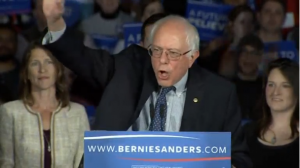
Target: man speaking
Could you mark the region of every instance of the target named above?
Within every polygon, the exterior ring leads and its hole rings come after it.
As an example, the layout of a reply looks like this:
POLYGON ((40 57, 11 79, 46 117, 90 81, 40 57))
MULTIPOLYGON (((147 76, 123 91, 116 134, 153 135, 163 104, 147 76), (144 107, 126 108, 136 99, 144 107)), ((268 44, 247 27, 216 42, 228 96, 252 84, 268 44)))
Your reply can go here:
POLYGON ((99 111, 96 115, 95 129, 125 131, 129 129, 137 131, 182 131, 205 132, 232 132, 232 164, 238 168, 247 168, 252 166, 246 152, 246 148, 240 125, 241 121, 241 115, 239 111, 235 88, 231 83, 199 67, 193 62, 199 57, 199 36, 197 30, 185 19, 178 16, 168 16, 155 23, 151 31, 149 42, 150 46, 148 50, 136 45, 131 46, 116 55, 112 56, 102 50, 89 49, 83 45, 83 37, 67 28, 62 17, 63 5, 62 1, 44 0, 43 8, 47 21, 49 31, 43 40, 43 42, 63 64, 96 88, 106 87, 99 106, 99 111))

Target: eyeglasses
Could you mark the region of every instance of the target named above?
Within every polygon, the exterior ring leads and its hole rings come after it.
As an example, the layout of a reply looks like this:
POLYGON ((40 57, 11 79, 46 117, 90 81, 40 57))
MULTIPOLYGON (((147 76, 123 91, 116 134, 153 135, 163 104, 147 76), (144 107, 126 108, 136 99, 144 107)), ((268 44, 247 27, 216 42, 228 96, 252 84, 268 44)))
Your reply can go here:
MULTIPOLYGON (((157 58, 160 58, 162 55, 164 50, 161 48, 156 46, 150 45, 148 48, 148 52, 150 56, 157 58)), ((178 51, 171 50, 167 50, 166 53, 166 54, 170 60, 178 60, 181 56, 185 55, 191 51, 192 50, 187 51, 183 53, 181 53, 178 51)))

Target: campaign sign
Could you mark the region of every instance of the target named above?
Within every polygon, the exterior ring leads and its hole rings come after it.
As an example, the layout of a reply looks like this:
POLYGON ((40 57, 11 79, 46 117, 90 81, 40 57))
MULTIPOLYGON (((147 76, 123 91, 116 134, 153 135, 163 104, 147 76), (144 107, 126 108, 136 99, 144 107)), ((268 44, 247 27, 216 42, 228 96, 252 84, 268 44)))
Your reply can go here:
POLYGON ((187 7, 187 11, 186 16, 190 23, 194 25, 198 30, 200 38, 203 41, 210 41, 214 39, 223 35, 224 34, 223 32, 225 28, 228 23, 228 19, 227 16, 229 12, 232 8, 232 6, 219 4, 208 3, 196 1, 188 1, 187 7))
POLYGON ((63 16, 66 22, 67 26, 72 26, 78 22, 81 18, 81 7, 79 2, 74 0, 66 0, 65 3, 65 10, 63 16))
POLYGON ((0 14, 15 14, 26 13, 31 11, 31 0, 0 0, 0 14))
POLYGON ((205 132, 152 132, 126 131, 122 132, 106 131, 91 131, 85 132, 84 143, 84 168, 96 168, 100 167, 107 168, 231 168, 231 132, 211 132, 213 133, 205 132))
POLYGON ((290 41, 278 41, 280 42, 275 42, 265 43, 263 59, 259 66, 259 73, 262 74, 263 74, 266 68, 269 63, 270 62, 279 58, 287 58, 299 63, 299 57, 298 52, 294 43, 290 41))
POLYGON ((114 49, 115 48, 118 41, 118 38, 114 37, 105 36, 101 35, 97 35, 95 34, 93 35, 92 35, 94 43, 97 47, 107 51, 110 53, 112 53, 114 49))
POLYGON ((139 44, 141 40, 141 31, 142 23, 129 23, 131 24, 127 23, 129 24, 125 24, 124 23, 123 28, 125 43, 125 48, 131 45, 132 44, 139 44))
POLYGON ((296 62, 299 62, 299 57, 298 52, 296 48, 295 43, 290 41, 279 41, 281 42, 277 42, 265 43, 265 53, 270 54, 274 53, 274 58, 287 58, 292 60, 296 62))

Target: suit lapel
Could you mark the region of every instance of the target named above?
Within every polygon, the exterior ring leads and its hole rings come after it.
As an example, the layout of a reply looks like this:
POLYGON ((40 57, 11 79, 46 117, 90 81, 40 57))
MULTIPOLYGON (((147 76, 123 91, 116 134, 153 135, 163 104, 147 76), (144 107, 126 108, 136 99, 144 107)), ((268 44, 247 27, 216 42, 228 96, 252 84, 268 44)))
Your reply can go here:
POLYGON ((189 73, 188 80, 186 86, 187 89, 185 102, 182 120, 181 123, 180 131, 192 131, 196 129, 195 123, 197 126, 201 125, 201 123, 196 123, 200 121, 202 117, 201 118, 202 115, 201 110, 204 105, 204 101, 202 101, 204 98, 204 88, 205 74, 204 76, 200 67, 196 67, 199 65, 194 65, 190 68, 189 73))
POLYGON ((140 113, 146 102, 148 98, 149 98, 153 91, 157 90, 158 88, 158 84, 154 73, 151 65, 147 68, 145 68, 145 72, 143 74, 143 81, 142 88, 139 101, 138 102, 137 107, 134 114, 135 114, 133 119, 135 120, 132 122, 135 122, 138 117, 139 117, 140 113))

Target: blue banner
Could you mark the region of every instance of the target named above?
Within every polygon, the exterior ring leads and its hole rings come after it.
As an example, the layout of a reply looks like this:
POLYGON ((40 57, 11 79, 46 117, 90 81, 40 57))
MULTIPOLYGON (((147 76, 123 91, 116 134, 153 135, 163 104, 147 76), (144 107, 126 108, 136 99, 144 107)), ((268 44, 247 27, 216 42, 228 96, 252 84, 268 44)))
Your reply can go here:
MULTIPOLYGON (((294 42, 289 41, 281 41, 279 42, 265 43, 265 51, 263 51, 267 54, 274 54, 274 57, 272 58, 287 58, 292 60, 296 62, 299 62, 299 57, 297 49, 294 42)), ((270 59, 272 59, 271 57, 270 59)))
POLYGON ((296 47, 294 42, 288 41, 278 41, 280 42, 275 42, 265 43, 264 51, 264 55, 261 63, 259 67, 259 71, 262 75, 264 71, 267 66, 268 66, 269 62, 270 62, 279 58, 287 58, 299 63, 299 58, 298 51, 296 47))
POLYGON ((31 0, 0 0, 0 14, 15 14, 26 13, 31 11, 31 0))
POLYGON ((123 28, 125 43, 125 47, 126 49, 129 45, 134 44, 139 44, 141 40, 141 31, 142 23, 131 23, 129 24, 125 24, 124 23, 123 28))
POLYGON ((115 48, 118 41, 118 38, 114 37, 111 37, 99 35, 92 35, 94 42, 97 47, 107 51, 110 53, 112 53, 115 48))
POLYGON ((84 145, 84 168, 96 168, 100 167, 109 168, 170 168, 198 168, 202 167, 217 168, 231 168, 231 133, 223 132, 218 133, 191 132, 128 132, 100 131, 92 131, 88 132, 85 132, 84 145))
POLYGON ((215 4, 211 3, 207 3, 195 1, 189 1, 187 5, 187 11, 186 16, 190 22, 191 23, 197 28, 200 36, 201 41, 210 41, 218 37, 219 37, 223 36, 223 32, 225 28, 228 23, 228 19, 227 16, 229 12, 233 7, 228 5, 215 4))
POLYGON ((66 22, 67 26, 72 26, 77 23, 78 23, 78 22, 81 18, 81 6, 79 2, 74 0, 66 0, 65 3, 65 10, 63 16, 66 22))

